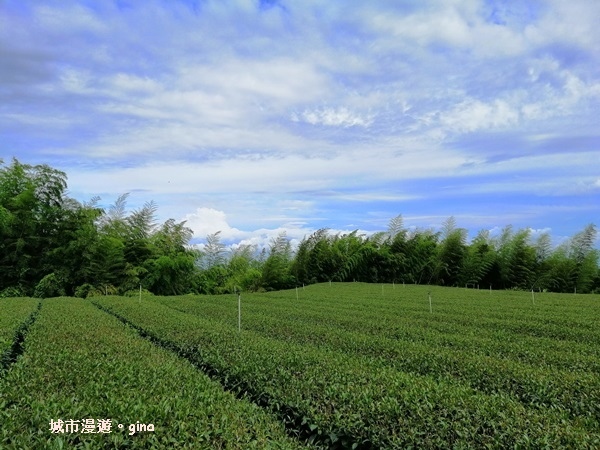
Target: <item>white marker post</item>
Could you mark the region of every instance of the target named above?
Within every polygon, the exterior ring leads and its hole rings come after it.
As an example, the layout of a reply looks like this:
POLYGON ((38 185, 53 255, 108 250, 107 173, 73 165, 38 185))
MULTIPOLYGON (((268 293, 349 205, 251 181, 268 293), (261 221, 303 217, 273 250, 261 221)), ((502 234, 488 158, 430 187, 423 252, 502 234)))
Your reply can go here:
POLYGON ((531 290, 532 296, 532 304, 535 304, 534 290, 533 289, 531 290))

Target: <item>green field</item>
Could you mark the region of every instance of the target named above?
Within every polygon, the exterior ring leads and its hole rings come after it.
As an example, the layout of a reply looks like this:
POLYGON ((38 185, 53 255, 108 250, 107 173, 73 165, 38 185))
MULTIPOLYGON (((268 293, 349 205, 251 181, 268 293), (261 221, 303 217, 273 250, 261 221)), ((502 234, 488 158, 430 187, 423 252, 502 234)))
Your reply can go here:
POLYGON ((481 290, 419 286, 348 283, 329 283, 291 290, 241 295, 241 332, 238 328, 238 296, 121 297, 63 298, 41 300, 21 299, 0 299, 0 348, 5 368, 0 367, 0 448, 10 448, 377 448, 600 448, 600 296, 481 290), (11 345, 18 335, 25 336, 23 346, 11 345))

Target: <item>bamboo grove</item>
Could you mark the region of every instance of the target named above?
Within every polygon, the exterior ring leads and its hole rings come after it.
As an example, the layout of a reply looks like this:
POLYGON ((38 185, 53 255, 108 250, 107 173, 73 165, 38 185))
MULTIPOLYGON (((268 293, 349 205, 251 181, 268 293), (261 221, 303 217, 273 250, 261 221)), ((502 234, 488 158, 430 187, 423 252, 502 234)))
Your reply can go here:
POLYGON ((217 232, 207 237, 207 243, 201 251, 189 244, 193 233, 184 223, 170 219, 160 225, 155 219, 157 207, 152 201, 129 213, 126 208, 127 194, 122 195, 106 210, 98 207, 99 197, 82 204, 67 195, 67 174, 46 165, 28 165, 13 159, 9 166, 0 161, 0 297, 28 296, 45 297, 64 295, 80 296, 137 293, 141 285, 146 292, 161 295, 193 293, 219 294, 239 290, 250 291, 273 290, 328 281, 354 281, 379 283, 435 284, 439 285, 499 289, 543 290, 557 292, 600 292, 599 252, 594 246, 598 229, 591 223, 563 244, 553 248, 550 235, 545 233, 533 238, 529 229, 504 228, 499 236, 493 238, 487 230, 482 230, 469 243, 466 229, 458 227, 454 218, 449 218, 440 230, 405 228, 401 215, 392 219, 387 230, 367 236, 356 231, 336 234, 322 228, 305 237, 294 250, 284 233, 272 240, 269 251, 258 252, 255 247, 244 245, 228 251, 217 232))

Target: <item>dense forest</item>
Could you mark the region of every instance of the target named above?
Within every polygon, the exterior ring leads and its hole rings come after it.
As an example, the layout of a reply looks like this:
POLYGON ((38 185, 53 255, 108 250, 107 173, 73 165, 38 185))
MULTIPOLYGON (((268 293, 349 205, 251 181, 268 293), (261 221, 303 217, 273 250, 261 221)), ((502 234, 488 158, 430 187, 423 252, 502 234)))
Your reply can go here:
POLYGON ((600 292, 599 251, 594 247, 597 231, 591 223, 566 242, 553 249, 550 234, 542 234, 533 240, 529 229, 516 230, 507 225, 498 237, 492 238, 485 229, 469 242, 466 229, 457 227, 454 217, 449 218, 439 230, 405 228, 401 216, 391 219, 388 230, 368 236, 354 232, 333 234, 326 229, 321 229, 304 238, 295 250, 284 233, 273 239, 268 251, 257 252, 255 247, 242 245, 231 251, 222 243, 218 232, 208 236, 206 245, 200 250, 189 245, 193 232, 181 222, 170 219, 161 224, 156 221, 157 206, 151 201, 135 211, 127 211, 125 194, 106 210, 98 207, 99 197, 82 204, 67 195, 67 174, 46 165, 27 165, 14 158, 9 166, 0 161, 0 297, 28 296, 43 297, 70 295, 82 297, 100 294, 136 295, 141 287, 147 292, 162 295, 175 295, 189 293, 221 293, 280 289, 326 281, 358 281, 378 283, 409 283, 501 289, 544 290, 558 292, 600 292))

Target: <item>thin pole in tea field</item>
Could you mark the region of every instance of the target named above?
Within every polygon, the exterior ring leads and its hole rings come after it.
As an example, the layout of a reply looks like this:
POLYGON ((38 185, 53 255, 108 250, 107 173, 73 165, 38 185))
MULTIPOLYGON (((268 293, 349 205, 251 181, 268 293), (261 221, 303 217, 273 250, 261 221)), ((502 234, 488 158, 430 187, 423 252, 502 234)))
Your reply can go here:
POLYGON ((532 296, 532 303, 535 304, 534 290, 533 289, 531 290, 532 296))
POLYGON ((241 293, 238 292, 238 332, 241 332, 241 293))
POLYGON ((432 313, 432 303, 431 292, 428 292, 429 302, 430 309, 430 313, 432 313))
POLYGON ((142 290, 142 286, 140 283, 139 294, 139 303, 141 303, 142 290))
POLYGON ((298 289, 297 285, 296 287, 296 294, 297 302, 299 300, 298 289))

